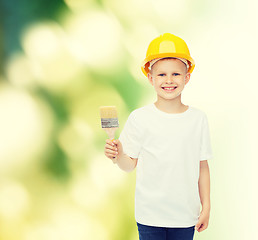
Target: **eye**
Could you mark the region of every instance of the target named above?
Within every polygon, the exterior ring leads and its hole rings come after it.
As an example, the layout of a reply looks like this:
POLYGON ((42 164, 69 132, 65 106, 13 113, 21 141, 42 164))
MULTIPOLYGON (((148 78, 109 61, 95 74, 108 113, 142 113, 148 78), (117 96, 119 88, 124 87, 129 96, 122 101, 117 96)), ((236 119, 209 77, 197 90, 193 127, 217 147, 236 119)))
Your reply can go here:
POLYGON ((157 75, 159 76, 165 76, 165 74, 163 73, 159 74, 157 75))
POLYGON ((177 76, 181 74, 178 73, 174 73, 173 75, 177 76))

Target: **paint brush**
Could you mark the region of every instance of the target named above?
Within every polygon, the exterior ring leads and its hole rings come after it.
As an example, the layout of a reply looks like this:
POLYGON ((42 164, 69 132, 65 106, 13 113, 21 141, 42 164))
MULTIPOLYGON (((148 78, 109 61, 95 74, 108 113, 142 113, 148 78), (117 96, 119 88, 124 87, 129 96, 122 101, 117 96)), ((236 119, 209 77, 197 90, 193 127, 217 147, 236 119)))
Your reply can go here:
MULTIPOLYGON (((101 125, 103 130, 105 130, 108 135, 109 139, 111 139, 112 143, 115 139, 115 132, 118 128, 119 126, 117 110, 115 106, 101 106, 100 109, 101 125)), ((113 157, 113 163, 116 163, 117 161, 117 157, 113 157)))

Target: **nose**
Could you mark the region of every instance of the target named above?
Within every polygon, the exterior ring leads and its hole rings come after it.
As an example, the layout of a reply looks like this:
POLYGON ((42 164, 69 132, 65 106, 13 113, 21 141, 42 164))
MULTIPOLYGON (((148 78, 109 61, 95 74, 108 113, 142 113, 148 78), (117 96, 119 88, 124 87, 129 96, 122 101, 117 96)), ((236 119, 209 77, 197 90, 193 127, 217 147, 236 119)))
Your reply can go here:
POLYGON ((167 83, 172 83, 173 81, 173 80, 172 76, 168 76, 166 80, 167 83))

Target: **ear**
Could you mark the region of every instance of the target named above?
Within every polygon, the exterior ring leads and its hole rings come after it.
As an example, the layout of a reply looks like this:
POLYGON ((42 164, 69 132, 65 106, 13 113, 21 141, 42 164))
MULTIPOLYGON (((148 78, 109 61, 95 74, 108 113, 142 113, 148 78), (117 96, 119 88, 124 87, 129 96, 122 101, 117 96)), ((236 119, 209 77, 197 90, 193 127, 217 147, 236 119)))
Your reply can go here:
POLYGON ((153 86, 153 78, 151 73, 148 73, 147 75, 148 79, 152 86, 153 86))
POLYGON ((189 82, 191 74, 188 72, 185 77, 185 85, 189 82))

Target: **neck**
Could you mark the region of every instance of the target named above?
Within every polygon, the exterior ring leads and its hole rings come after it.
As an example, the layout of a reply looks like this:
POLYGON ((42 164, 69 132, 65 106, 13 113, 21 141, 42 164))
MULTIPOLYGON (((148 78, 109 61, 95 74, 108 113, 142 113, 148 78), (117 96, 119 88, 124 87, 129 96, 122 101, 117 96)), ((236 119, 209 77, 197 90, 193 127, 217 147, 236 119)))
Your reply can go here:
POLYGON ((157 101, 154 103, 156 107, 160 110, 164 112, 171 113, 180 113, 186 111, 188 107, 186 105, 182 104, 181 99, 181 94, 178 98, 170 100, 163 99, 158 97, 157 101))

